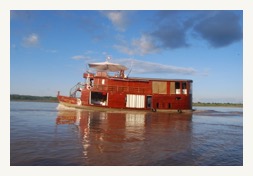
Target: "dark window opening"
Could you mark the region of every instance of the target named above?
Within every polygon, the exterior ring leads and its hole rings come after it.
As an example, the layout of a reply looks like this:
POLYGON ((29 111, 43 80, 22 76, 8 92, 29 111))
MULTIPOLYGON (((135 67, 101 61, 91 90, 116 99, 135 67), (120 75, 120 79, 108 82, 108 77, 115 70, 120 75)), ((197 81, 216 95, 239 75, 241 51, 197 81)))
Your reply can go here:
POLYGON ((91 92, 90 103, 91 104, 95 105, 99 105, 103 106, 107 105, 107 93, 99 92, 91 92))
POLYGON ((157 102, 156 107, 159 108, 159 103, 158 104, 157 102))
POLYGON ((181 100, 181 97, 176 97, 176 100, 181 100))
POLYGON ((152 101, 152 96, 147 96, 147 106, 146 104, 147 108, 151 108, 152 103, 151 105, 152 101))
POLYGON ((180 82, 175 82, 175 87, 176 89, 180 89, 180 82))
POLYGON ((168 109, 171 109, 171 103, 168 103, 168 109))
POLYGON ((175 82, 175 88, 176 94, 181 94, 180 87, 180 82, 175 82))

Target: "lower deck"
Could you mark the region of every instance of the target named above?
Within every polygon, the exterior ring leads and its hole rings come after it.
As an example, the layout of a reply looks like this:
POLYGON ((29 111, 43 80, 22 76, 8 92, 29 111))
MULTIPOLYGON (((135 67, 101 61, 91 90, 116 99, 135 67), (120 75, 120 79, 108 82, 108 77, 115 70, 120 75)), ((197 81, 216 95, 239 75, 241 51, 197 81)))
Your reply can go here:
POLYGON ((113 108, 108 106, 94 105, 80 105, 77 103, 73 104, 75 103, 71 102, 73 103, 66 101, 66 97, 64 98, 64 96, 60 96, 58 97, 59 101, 59 104, 58 109, 81 109, 94 111, 93 110, 101 111, 105 111, 122 112, 129 112, 127 111, 136 112, 151 112, 149 111, 157 112, 182 113, 189 113, 193 112, 193 109, 186 109, 182 110, 176 109, 160 109, 142 108, 113 108), (63 101, 60 99, 65 99, 63 101))
POLYGON ((165 95, 155 94, 151 95, 135 94, 123 94, 125 93, 117 94, 105 92, 95 92, 91 91, 89 92, 85 92, 88 96, 81 96, 82 104, 87 105, 106 106, 114 108, 127 108, 148 109, 191 109, 191 97, 189 98, 188 96, 182 95, 165 95))

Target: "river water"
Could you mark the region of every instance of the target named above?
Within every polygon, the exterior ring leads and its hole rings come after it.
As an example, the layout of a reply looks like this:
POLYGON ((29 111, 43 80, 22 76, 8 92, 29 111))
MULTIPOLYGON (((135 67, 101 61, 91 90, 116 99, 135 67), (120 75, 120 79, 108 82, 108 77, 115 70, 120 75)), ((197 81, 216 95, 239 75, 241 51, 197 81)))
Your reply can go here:
POLYGON ((24 102, 16 102, 12 101, 10 104, 10 165, 13 166, 243 166, 243 108, 201 107, 193 107, 197 110, 193 113, 166 113, 150 112, 146 113, 134 112, 109 112, 78 110, 57 110, 58 103, 24 102))

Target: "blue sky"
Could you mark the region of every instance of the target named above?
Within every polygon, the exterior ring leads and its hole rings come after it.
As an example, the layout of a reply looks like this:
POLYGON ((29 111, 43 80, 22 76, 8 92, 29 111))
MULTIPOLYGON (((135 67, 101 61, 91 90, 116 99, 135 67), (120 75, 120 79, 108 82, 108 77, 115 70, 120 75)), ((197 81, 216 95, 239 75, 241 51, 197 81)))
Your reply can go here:
POLYGON ((41 10, 28 11, 22 10, 18 11, 12 10, 10 16, 10 94, 16 94, 46 96, 56 96, 58 90, 63 94, 68 95, 70 88, 78 82, 83 82, 82 74, 86 71, 87 63, 94 62, 104 62, 107 56, 111 56, 111 62, 121 63, 132 69, 129 77, 147 77, 177 79, 193 79, 193 101, 212 102, 242 102, 243 96, 243 12, 230 10, 216 11, 186 11, 168 10, 158 11, 154 10, 116 11, 70 10, 66 11, 62 10, 51 11, 41 10))

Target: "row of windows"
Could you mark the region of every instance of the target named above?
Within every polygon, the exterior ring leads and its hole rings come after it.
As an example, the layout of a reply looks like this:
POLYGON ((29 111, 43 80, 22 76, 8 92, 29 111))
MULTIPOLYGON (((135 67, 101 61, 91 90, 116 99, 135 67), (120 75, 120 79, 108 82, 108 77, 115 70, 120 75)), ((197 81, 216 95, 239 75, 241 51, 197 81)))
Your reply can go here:
MULTIPOLYGON (((191 94, 192 92, 191 88, 192 86, 190 82, 189 87, 187 87, 187 82, 170 82, 170 91, 169 93, 172 94, 189 94, 187 93, 191 94)), ((167 90, 167 82, 157 81, 153 81, 152 84, 152 92, 156 94, 166 94, 168 93, 167 90)))
MULTIPOLYGON (((188 94, 192 94, 192 83, 187 84, 187 82, 181 82, 177 81, 173 82, 170 82, 169 87, 169 92, 167 92, 167 82, 163 81, 152 81, 152 93, 155 94, 188 94)), ((92 87, 94 86, 94 80, 89 78, 87 78, 86 83, 92 87)), ((102 79, 101 82, 102 85, 105 85, 105 79, 102 79)))
MULTIPOLYGON (((187 83, 185 82, 179 83, 181 82, 176 82, 174 83, 175 85, 175 89, 173 89, 173 81, 172 83, 171 81, 172 86, 170 87, 172 88, 170 92, 172 94, 187 94, 187 83), (181 91, 182 89, 182 93, 181 91)), ((188 90, 191 95, 191 83, 190 86, 188 90)))

